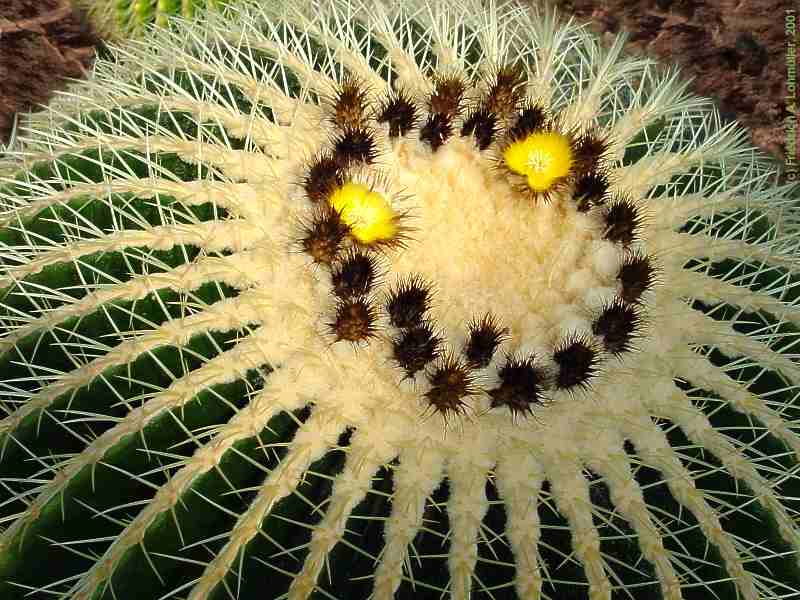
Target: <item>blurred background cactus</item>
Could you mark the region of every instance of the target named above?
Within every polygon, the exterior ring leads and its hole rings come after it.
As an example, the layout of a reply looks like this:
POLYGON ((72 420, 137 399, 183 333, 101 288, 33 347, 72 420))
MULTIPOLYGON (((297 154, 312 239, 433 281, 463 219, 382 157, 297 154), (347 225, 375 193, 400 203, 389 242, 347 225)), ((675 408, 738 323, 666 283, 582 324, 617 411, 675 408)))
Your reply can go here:
POLYGON ((193 18, 197 12, 207 9, 220 10, 232 0, 76 0, 76 4, 87 10, 95 26, 105 39, 111 40, 142 35, 146 27, 151 24, 162 26, 166 25, 170 17, 177 16, 193 18))
POLYGON ((622 39, 605 48, 580 26, 514 3, 444 2, 240 2, 115 48, 113 60, 99 60, 92 77, 19 126, 19 151, 0 165, 0 407, 0 597, 92 599, 189 598, 501 598, 790 599, 798 588, 798 381, 798 212, 795 188, 776 185, 777 168, 745 143, 742 129, 722 122, 712 104, 688 94, 677 72, 622 53, 622 39))

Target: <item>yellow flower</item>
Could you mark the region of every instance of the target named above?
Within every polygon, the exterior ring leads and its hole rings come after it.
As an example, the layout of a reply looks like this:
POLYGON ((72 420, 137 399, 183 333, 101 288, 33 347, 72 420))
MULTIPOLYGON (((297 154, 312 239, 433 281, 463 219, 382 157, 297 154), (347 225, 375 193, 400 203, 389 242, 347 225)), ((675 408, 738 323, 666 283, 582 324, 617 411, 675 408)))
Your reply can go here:
POLYGON ((527 177, 528 184, 534 191, 539 192, 548 191, 556 181, 569 173, 573 160, 572 150, 568 139, 563 135, 556 132, 535 132, 509 146, 504 152, 504 158, 506 163, 511 170, 527 177))
POLYGON ((397 216, 383 195, 372 190, 364 184, 352 182, 348 182, 336 189, 329 199, 331 206, 341 214, 342 219, 351 229, 352 235, 360 242, 365 244, 392 239, 397 233, 397 216))

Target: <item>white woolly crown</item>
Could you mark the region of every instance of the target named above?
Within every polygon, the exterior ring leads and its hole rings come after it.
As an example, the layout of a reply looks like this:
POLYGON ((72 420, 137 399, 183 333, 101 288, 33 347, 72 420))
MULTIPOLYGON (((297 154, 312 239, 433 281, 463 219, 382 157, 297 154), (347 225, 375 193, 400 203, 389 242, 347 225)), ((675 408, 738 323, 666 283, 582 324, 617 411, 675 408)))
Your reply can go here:
POLYGON ((788 597, 800 545, 797 521, 797 395, 800 372, 792 346, 800 318, 793 281, 799 268, 796 205, 768 162, 747 146, 738 124, 722 125, 711 103, 691 96, 675 71, 622 55, 622 38, 605 48, 581 27, 517 3, 324 1, 237 5, 227 16, 212 13, 116 49, 114 61, 98 61, 94 75, 22 127, 18 155, 0 166, 0 346, 3 486, 0 579, 9 579, 8 592, 53 593, 76 600, 104 597, 269 597, 406 598, 418 596, 556 598, 586 590, 590 599, 734 593, 747 600, 788 597), (51 578, 26 566, 33 557, 62 565, 51 578), (768 515, 770 534, 740 525, 754 515, 768 515))

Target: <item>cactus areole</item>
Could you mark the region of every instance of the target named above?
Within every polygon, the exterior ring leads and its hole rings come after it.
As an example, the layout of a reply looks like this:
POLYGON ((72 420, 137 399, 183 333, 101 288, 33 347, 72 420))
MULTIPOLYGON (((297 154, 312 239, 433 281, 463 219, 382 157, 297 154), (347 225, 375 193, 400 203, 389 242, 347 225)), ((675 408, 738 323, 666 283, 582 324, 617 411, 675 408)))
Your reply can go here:
POLYGON ((674 70, 622 55, 622 38, 604 47, 580 26, 521 3, 469 0, 389 2, 324 0, 240 4, 171 24, 97 62, 94 74, 21 127, 19 148, 0 165, 0 597, 77 600, 224 599, 705 599, 778 600, 798 590, 798 383, 798 212, 791 188, 776 186, 773 166, 750 148, 737 124, 722 124, 712 104, 690 95, 674 70))

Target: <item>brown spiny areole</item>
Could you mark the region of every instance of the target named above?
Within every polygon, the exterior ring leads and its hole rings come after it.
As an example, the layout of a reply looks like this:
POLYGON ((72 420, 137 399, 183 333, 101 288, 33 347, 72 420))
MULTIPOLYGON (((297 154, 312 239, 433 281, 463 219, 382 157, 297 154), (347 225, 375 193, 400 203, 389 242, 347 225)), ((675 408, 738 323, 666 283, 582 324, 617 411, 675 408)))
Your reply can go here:
POLYGON ((449 353, 442 356, 428 376, 430 389, 425 393, 425 397, 432 408, 446 417, 451 414, 461 414, 466 411, 467 404, 464 399, 468 396, 478 393, 479 389, 474 384, 474 376, 469 367, 462 363, 454 356, 449 353))
POLYGON ((459 114, 464 93, 466 89, 466 83, 461 77, 453 75, 447 76, 434 76, 434 89, 428 99, 429 112, 436 114, 441 114, 450 116, 451 118, 459 114))
POLYGON ((534 356, 530 355, 523 358, 512 356, 506 356, 506 362, 498 371, 498 376, 501 382, 499 386, 489 391, 492 408, 507 407, 513 415, 533 414, 533 406, 542 404, 548 383, 546 374, 542 368, 536 366, 534 356))
POLYGON ((524 96, 526 82, 521 68, 517 65, 504 65, 497 69, 483 105, 484 109, 489 113, 504 117, 514 112, 519 106, 524 96))
POLYGON ((330 265, 335 261, 350 230, 347 224, 343 222, 340 214, 327 205, 316 208, 310 221, 303 225, 300 243, 304 251, 310 255, 315 263, 330 265))
POLYGON ((593 170, 580 176, 576 179, 573 197, 576 209, 580 212, 586 212, 593 207, 603 205, 606 201, 609 184, 607 176, 603 171, 597 170, 593 170))
POLYGON ((555 378, 555 388, 560 389, 572 389, 578 387, 588 387, 590 379, 595 375, 599 359, 597 351, 586 336, 576 336, 563 341, 557 348, 552 357, 559 369, 555 378))
POLYGON ((452 125, 453 117, 444 113, 434 113, 430 115, 420 131, 420 139, 428 143, 434 152, 448 140, 452 134, 453 129, 452 125))
POLYGON ((342 131, 334 141, 333 150, 333 155, 334 159, 340 168, 345 168, 354 164, 361 163, 369 164, 373 162, 377 154, 376 142, 374 133, 366 127, 348 127, 342 131))
POLYGON ((338 296, 344 298, 361 295, 365 295, 371 291, 379 275, 376 255, 361 248, 351 248, 346 255, 332 265, 331 276, 334 293, 338 296))
POLYGON ((326 202, 333 191, 343 183, 342 171, 338 160, 331 154, 326 152, 313 158, 308 167, 306 175, 303 182, 304 189, 309 200, 315 203, 319 203, 326 202))
POLYGON ((605 350, 616 355, 632 350, 632 340, 640 325, 640 315, 633 306, 617 299, 615 299, 605 307, 592 324, 592 332, 602 338, 605 350))
POLYGON ((482 368, 488 365, 500 343, 507 339, 509 330, 501 327, 494 315, 488 313, 479 320, 473 316, 468 325, 468 336, 467 341, 463 349, 463 353, 469 365, 482 368))
POLYGON ((604 220, 605 227, 604 238, 626 247, 630 246, 636 238, 637 230, 640 224, 640 218, 638 210, 632 198, 628 196, 619 196, 610 203, 605 212, 604 220))
POLYGON ((577 172, 584 173, 591 171, 597 168, 603 160, 607 159, 607 153, 610 147, 610 143, 608 139, 596 131, 592 130, 581 134, 575 142, 575 148, 574 159, 577 172))
POLYGON ((391 324, 396 327, 401 328, 414 326, 420 324, 425 313, 430 307, 432 287, 420 275, 412 275, 400 279, 395 287, 391 289, 386 299, 385 306, 386 310, 389 315, 391 324))
POLYGON ((424 321, 420 324, 401 329, 401 334, 392 339, 393 357, 397 363, 405 372, 408 377, 412 377, 438 356, 442 339, 434 333, 431 323, 424 321))
POLYGON ((357 129, 363 127, 366 123, 366 115, 368 92, 363 82, 356 77, 348 76, 337 88, 334 99, 332 121, 339 127, 343 129, 357 129))
POLYGON ((472 112, 464 122, 461 129, 461 137, 472 135, 475 139, 476 144, 479 150, 485 150, 493 143, 497 128, 497 115, 484 108, 481 108, 472 112))
POLYGON ((543 128, 548 120, 548 116, 542 105, 538 103, 529 101, 525 104, 512 125, 506 133, 506 138, 508 142, 513 142, 525 138, 530 134, 543 128))
POLYGON ((650 257, 646 255, 638 253, 630 253, 624 260, 617 275, 617 279, 620 283, 621 290, 620 295, 623 300, 629 303, 636 304, 640 302, 642 294, 652 287, 656 273, 655 267, 650 257))
POLYGON ((336 341, 345 340, 355 343, 367 340, 376 334, 375 323, 377 319, 377 311, 368 298, 360 297, 341 300, 337 303, 335 321, 329 324, 336 337, 336 341))
POLYGON ((389 136, 394 137, 403 136, 416 124, 418 116, 418 110, 411 97, 402 90, 391 94, 385 99, 380 107, 376 120, 380 123, 389 123, 389 136))

